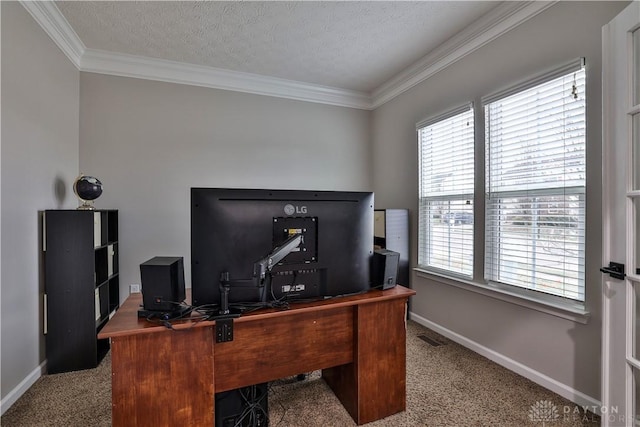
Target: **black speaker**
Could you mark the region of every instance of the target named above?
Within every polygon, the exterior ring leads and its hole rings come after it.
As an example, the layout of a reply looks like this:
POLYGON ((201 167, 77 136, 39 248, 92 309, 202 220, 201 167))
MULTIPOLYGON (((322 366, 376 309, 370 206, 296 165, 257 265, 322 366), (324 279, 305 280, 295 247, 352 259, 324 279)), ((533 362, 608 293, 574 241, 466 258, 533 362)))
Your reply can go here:
POLYGON ((254 385, 215 394, 215 427, 264 427, 268 426, 268 383, 254 385))
POLYGON ((396 286, 400 253, 386 249, 376 249, 374 252, 371 265, 371 273, 372 287, 377 287, 383 289, 383 290, 392 288, 396 286))
POLYGON ((140 267, 144 310, 155 312, 172 312, 180 309, 180 305, 185 299, 185 287, 183 257, 155 257, 139 265, 140 267))

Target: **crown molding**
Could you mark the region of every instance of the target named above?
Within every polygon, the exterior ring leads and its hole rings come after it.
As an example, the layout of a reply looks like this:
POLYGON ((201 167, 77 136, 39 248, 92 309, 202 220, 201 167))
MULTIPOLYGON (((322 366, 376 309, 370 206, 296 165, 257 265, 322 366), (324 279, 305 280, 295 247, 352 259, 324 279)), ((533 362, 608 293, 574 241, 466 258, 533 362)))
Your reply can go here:
POLYGON ((84 44, 61 13, 53 1, 20 1, 21 4, 77 68, 78 68, 86 48, 84 44))
POLYGON ((87 49, 53 1, 23 1, 22 5, 77 68, 81 71, 200 86, 305 101, 361 109, 370 109, 371 101, 367 93, 247 73, 233 71, 172 61, 87 49))
POLYGON ((91 49, 87 49, 53 1, 19 1, 23 6, 70 60, 80 71, 184 84, 333 105, 368 110, 373 110, 435 74, 460 59, 550 7, 556 1, 525 1, 505 2, 427 55, 370 93, 325 86, 217 68, 91 49))
POLYGON ((371 109, 375 109, 425 80, 488 43, 552 6, 557 1, 517 1, 513 2, 505 2, 482 17, 464 30, 453 37, 394 77, 389 80, 373 91, 371 95, 372 99, 371 109))
POLYGON ((248 73, 234 71, 173 61, 122 54, 92 49, 86 49, 79 66, 81 71, 137 78, 183 84, 276 97, 362 109, 369 109, 371 102, 370 97, 367 93, 324 86, 248 73))

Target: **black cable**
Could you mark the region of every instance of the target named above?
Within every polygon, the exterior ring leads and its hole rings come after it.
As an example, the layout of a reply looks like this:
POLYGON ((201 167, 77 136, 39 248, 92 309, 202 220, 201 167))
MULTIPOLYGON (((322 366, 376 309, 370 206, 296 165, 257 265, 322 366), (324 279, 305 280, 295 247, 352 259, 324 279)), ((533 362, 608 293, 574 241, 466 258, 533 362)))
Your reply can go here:
POLYGON ((253 385, 239 390, 241 398, 244 402, 242 413, 238 417, 234 427, 239 427, 247 425, 251 427, 260 427, 267 426, 269 422, 268 414, 262 406, 262 401, 268 399, 268 389, 265 393, 258 394, 259 390, 257 385, 253 385), (248 417, 248 424, 243 423, 248 417), (263 416, 261 421, 260 414, 263 416), (262 420, 264 423, 260 423, 262 420))
POLYGON ((296 287, 296 282, 298 274, 298 270, 294 270, 292 279, 289 285, 289 290, 283 293, 283 294, 280 298, 276 298, 272 287, 271 291, 271 295, 273 300, 272 305, 275 308, 279 308, 285 310, 290 308, 289 301, 297 301, 293 299, 289 299, 290 294, 295 291, 296 287))
POLYGON ((202 307, 206 307, 211 305, 195 306, 187 305, 181 302, 180 303, 173 301, 166 301, 166 302, 184 307, 186 309, 178 315, 171 312, 163 312, 151 313, 144 317, 148 322, 164 326, 168 329, 175 331, 186 330, 193 327, 203 320, 208 320, 210 317, 202 307), (190 327, 177 329, 172 326, 174 321, 188 320, 191 321, 190 327), (200 315, 195 316, 192 314, 195 312, 200 315))
MULTIPOLYGON (((189 329, 204 320, 212 320, 219 315, 219 304, 205 304, 198 306, 185 305, 183 302, 169 301, 164 302, 188 308, 178 316, 170 317, 172 312, 160 312, 148 315, 144 318, 149 322, 164 326, 172 330, 176 331, 189 329), (178 320, 189 320, 192 322, 189 328, 174 329, 173 322, 178 320), (198 317, 193 315, 194 312, 199 313, 198 317)), ((361 291, 353 293, 331 296, 300 298, 291 298, 290 295, 295 288, 298 271, 294 271, 291 283, 288 291, 284 293, 280 298, 276 298, 272 286, 269 286, 271 295, 271 301, 250 302, 243 302, 231 303, 229 307, 242 314, 249 313, 264 308, 274 308, 282 310, 286 310, 290 308, 290 303, 300 303, 313 302, 332 299, 337 297, 350 296, 366 293, 368 290, 361 291)), ((268 283, 272 285, 273 277, 270 271, 268 277, 268 283)), ((370 289, 379 289, 384 285, 378 285, 370 289)), ((267 291, 264 288, 262 292, 267 291)))

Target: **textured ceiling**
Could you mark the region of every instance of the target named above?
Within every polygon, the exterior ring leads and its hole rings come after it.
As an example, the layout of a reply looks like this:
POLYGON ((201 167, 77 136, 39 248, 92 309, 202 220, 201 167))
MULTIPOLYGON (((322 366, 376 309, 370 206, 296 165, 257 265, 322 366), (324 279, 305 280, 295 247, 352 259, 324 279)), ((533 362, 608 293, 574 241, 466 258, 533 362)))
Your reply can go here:
POLYGON ((501 3, 488 1, 434 1, 412 2, 388 1, 334 2, 189 2, 65 1, 55 3, 87 48, 200 65, 352 90, 371 92, 501 3))

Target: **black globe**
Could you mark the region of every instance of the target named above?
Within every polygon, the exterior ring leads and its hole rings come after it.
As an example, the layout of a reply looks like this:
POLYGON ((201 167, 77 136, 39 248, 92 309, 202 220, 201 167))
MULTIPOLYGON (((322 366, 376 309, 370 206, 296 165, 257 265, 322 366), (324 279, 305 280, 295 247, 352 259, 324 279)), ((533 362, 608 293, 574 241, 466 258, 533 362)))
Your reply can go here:
POLYGON ((79 198, 83 200, 94 200, 99 197, 102 193, 102 184, 96 177, 82 175, 78 177, 74 183, 74 191, 79 198))

